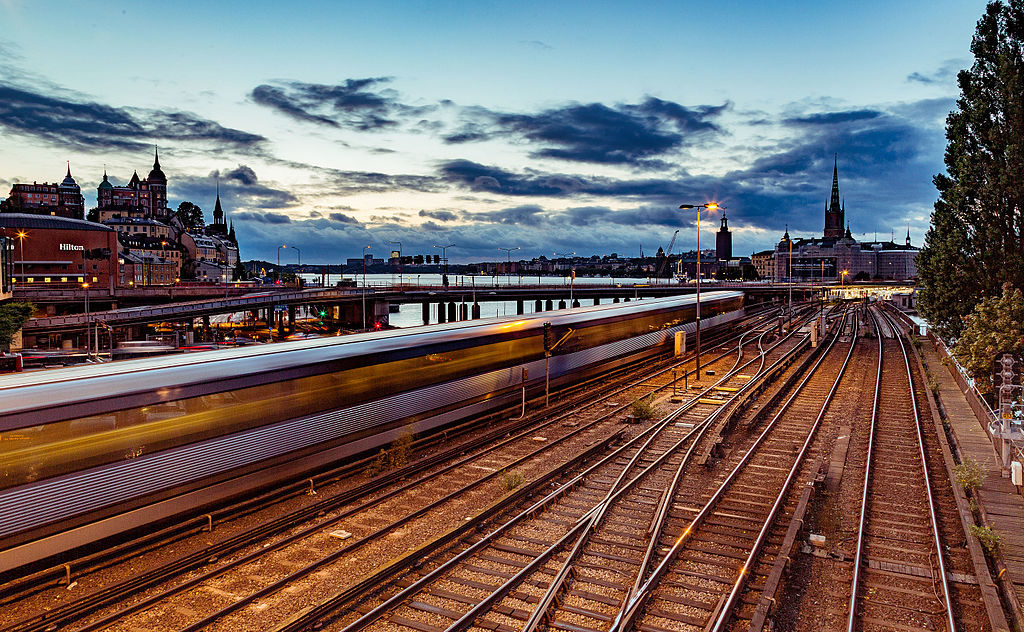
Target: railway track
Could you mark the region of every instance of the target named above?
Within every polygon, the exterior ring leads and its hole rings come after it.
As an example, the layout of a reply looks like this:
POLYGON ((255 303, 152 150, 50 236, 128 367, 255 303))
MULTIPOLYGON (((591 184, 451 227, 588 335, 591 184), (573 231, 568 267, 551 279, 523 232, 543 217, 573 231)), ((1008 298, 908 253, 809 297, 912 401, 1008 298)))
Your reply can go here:
MULTIPOLYGON (((494 484, 499 477, 499 470, 529 461, 540 462, 551 458, 552 447, 575 440, 577 445, 571 452, 580 452, 580 445, 593 444, 600 440, 593 434, 600 423, 618 414, 631 401, 630 388, 644 394, 668 387, 670 379, 652 385, 649 377, 609 394, 627 402, 590 420, 579 420, 569 425, 563 424, 565 415, 547 420, 543 447, 537 447, 536 426, 477 454, 468 456, 441 468, 435 468, 395 490, 379 493, 364 502, 322 507, 319 511, 328 512, 328 517, 237 559, 266 565, 269 556, 312 538, 333 543, 325 533, 342 520, 352 521, 356 515, 365 520, 361 534, 355 536, 356 546, 349 545, 337 551, 338 557, 354 555, 356 550, 378 541, 403 538, 394 534, 412 526, 417 518, 426 525, 416 528, 426 535, 431 535, 428 513, 447 503, 452 503, 473 488, 483 489, 494 484), (402 509, 400 519, 380 527, 380 516, 391 516, 402 509), (463 473, 475 471, 479 476, 467 482, 463 473), (422 489, 426 483, 432 488, 425 495, 422 489), (446 474, 452 478, 447 483, 441 482, 446 474)), ((93 599, 70 603, 39 616, 23 620, 3 629, 14 630, 44 629, 61 623, 77 620, 87 612, 124 599, 168 578, 198 567, 200 558, 207 561, 252 543, 238 540, 231 550, 203 550, 186 566, 143 574, 130 580, 97 592, 93 599)), ((160 596, 138 599, 120 612, 94 621, 83 629, 98 629, 125 615, 212 581, 227 572, 225 564, 162 591, 160 596)), ((279 563, 293 580, 315 572, 319 566, 306 564, 297 569, 294 559, 288 561, 286 552, 284 563, 279 563)), ((233 599, 236 609, 260 598, 259 591, 240 601, 233 599)), ((319 564, 328 564, 332 561, 329 556, 319 564)), ((592 400, 590 409, 598 408, 592 400)), ((660 372, 667 376, 670 368, 660 372)), ((215 619, 228 613, 220 612, 215 619)), ((288 526, 282 523, 278 531, 288 526)), ((370 551, 371 557, 380 551, 370 551)))
MULTIPOLYGON (((691 460, 702 440, 713 439, 707 431, 730 402, 770 367, 802 349, 806 337, 793 334, 738 365, 652 427, 524 512, 504 522, 484 537, 453 552, 447 551, 424 564, 424 576, 407 588, 398 573, 382 576, 381 604, 362 594, 370 584, 360 585, 361 591, 343 591, 319 605, 306 609, 277 628, 281 630, 301 630, 335 616, 343 609, 369 612, 349 622, 353 615, 340 616, 347 629, 392 629, 396 625, 422 630, 464 629, 472 625, 510 629, 530 613, 518 604, 541 598, 530 592, 546 586, 544 578, 554 564, 598 571, 607 560, 623 557, 620 541, 635 537, 638 523, 645 526, 668 506, 665 486, 691 460), (729 393, 727 398, 711 397, 717 393, 729 393)), ((569 589, 569 595, 590 594, 586 586, 569 589)), ((644 554, 629 550, 639 565, 644 554)))
POLYGON ((852 576, 848 601, 847 630, 987 630, 987 620, 978 588, 964 581, 954 589, 951 579, 953 569, 969 572, 970 561, 961 545, 964 535, 955 515, 955 504, 944 469, 936 463, 925 437, 927 425, 921 423, 920 377, 914 375, 906 346, 895 322, 882 312, 876 313, 879 351, 884 359, 877 372, 875 404, 871 416, 852 576))

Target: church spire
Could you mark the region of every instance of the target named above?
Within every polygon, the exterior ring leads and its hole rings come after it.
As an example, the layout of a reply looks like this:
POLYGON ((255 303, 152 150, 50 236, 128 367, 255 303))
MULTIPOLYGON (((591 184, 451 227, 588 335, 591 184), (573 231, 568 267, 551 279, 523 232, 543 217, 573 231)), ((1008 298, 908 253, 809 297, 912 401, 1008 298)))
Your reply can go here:
POLYGON ((158 146, 154 145, 154 155, 155 157, 153 169, 156 170, 160 170, 161 168, 160 167, 158 153, 158 146))
POLYGON ((838 174, 838 155, 835 153, 834 160, 833 178, 830 199, 825 209, 824 236, 825 239, 840 239, 843 235, 843 227, 845 223, 845 204, 839 193, 838 174))
POLYGON ((67 161, 67 176, 65 177, 71 178, 70 165, 70 161, 67 161))

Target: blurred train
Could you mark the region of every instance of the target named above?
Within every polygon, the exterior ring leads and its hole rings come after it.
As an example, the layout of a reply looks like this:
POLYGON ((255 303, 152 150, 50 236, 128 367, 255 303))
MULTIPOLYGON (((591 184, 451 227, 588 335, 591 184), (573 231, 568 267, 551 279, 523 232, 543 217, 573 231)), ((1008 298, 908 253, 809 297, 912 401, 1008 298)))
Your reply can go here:
MULTIPOLYGON (((136 527, 186 513, 215 502, 247 493, 389 443, 402 434, 423 432, 518 400, 525 368, 529 385, 544 384, 545 328, 551 340, 572 332, 550 360, 550 378, 575 378, 662 350, 676 331, 695 329, 696 300, 691 295, 564 310, 519 317, 471 321, 215 352, 166 356, 44 372, 0 376, 0 573, 136 527)), ((702 295, 701 315, 704 328, 742 315, 743 293, 719 291, 702 295)))

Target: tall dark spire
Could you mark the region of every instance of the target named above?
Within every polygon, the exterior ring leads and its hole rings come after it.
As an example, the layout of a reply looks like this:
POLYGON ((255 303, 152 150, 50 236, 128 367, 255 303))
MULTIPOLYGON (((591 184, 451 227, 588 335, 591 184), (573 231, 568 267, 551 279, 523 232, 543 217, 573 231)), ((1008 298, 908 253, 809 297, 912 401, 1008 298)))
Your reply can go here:
POLYGON ((160 170, 160 167, 158 153, 158 146, 154 145, 154 155, 155 157, 153 170, 160 170))
POLYGON ((844 202, 840 196, 838 180, 838 159, 836 154, 835 156, 833 178, 831 193, 829 202, 826 207, 825 212, 824 237, 827 239, 838 239, 843 237, 843 227, 845 223, 845 213, 844 202))
POLYGON ((67 173, 66 177, 70 178, 71 176, 70 167, 70 163, 71 162, 67 161, 67 173))

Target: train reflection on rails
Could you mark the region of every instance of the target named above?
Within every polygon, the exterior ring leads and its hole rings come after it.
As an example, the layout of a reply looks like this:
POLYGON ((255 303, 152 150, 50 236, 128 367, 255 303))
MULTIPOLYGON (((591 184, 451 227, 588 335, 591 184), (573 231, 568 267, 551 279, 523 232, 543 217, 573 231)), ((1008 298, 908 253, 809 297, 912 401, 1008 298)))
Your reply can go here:
MULTIPOLYGON (((112 364, 0 377, 0 571, 143 523, 172 516, 338 460, 386 444, 404 432, 420 432, 516 400, 525 367, 531 384, 544 383, 544 323, 550 323, 556 339, 573 330, 550 364, 551 379, 657 350, 676 331, 694 329, 696 299, 686 296, 565 310, 521 317, 465 322, 253 348, 135 360, 112 364)), ((738 317, 744 300, 741 292, 707 292, 701 299, 704 326, 738 317)))

